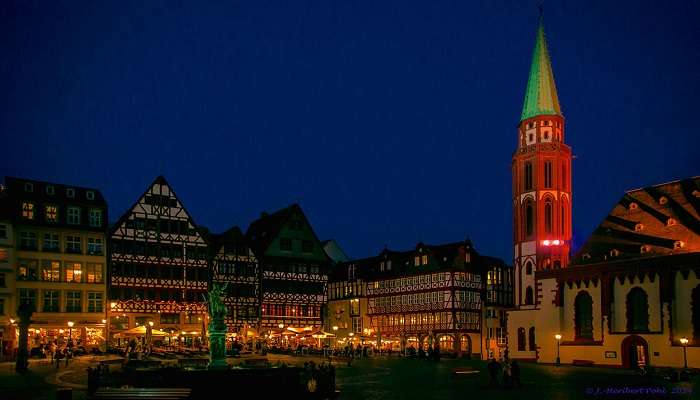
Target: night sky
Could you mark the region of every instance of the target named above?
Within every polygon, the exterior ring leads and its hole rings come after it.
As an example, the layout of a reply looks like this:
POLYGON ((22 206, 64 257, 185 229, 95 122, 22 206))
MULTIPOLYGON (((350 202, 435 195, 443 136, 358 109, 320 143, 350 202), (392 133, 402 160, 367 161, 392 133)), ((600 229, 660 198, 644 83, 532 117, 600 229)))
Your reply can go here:
MULTIPOLYGON (((511 163, 538 19, 537 1, 375 1, 241 2, 110 1, 4 1, 0 3, 0 174, 99 188, 108 199, 112 221, 119 217, 160 173, 166 176, 197 223, 219 232, 235 224, 245 229, 263 210, 272 211, 299 201, 321 239, 335 238, 351 257, 375 255, 385 246, 407 250, 420 241, 433 244, 471 238, 480 252, 512 260, 511 163)), ((696 1, 569 1, 545 3, 545 27, 562 109, 566 120, 566 142, 573 147, 573 212, 575 245, 580 245, 626 190, 700 174, 700 3, 696 1)))

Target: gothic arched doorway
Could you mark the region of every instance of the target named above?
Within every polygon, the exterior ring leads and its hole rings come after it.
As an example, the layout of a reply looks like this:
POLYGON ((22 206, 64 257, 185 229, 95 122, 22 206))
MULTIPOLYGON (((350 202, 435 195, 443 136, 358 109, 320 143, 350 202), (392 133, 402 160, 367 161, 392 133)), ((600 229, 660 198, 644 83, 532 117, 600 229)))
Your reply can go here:
POLYGON ((460 337, 460 352, 465 356, 469 357, 471 354, 471 340, 469 336, 470 335, 465 334, 460 337))
POLYGON ((637 335, 630 335, 623 340, 621 345, 622 361, 624 367, 635 369, 644 366, 648 364, 648 345, 645 339, 637 335))

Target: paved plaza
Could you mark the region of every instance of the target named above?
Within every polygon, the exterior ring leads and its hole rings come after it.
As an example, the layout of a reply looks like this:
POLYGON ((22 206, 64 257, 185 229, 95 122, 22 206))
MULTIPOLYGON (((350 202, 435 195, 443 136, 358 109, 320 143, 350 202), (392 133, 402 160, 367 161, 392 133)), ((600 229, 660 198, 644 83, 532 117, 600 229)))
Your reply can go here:
MULTIPOLYGON (((624 398, 647 399, 690 399, 699 398, 695 388, 700 387, 700 377, 696 376, 691 382, 673 383, 663 379, 643 377, 632 371, 604 368, 542 365, 530 363, 521 363, 523 388, 517 389, 495 388, 490 385, 485 362, 477 360, 460 360, 444 359, 438 362, 425 360, 381 357, 353 360, 351 367, 344 362, 333 362, 337 367, 337 384, 341 392, 341 399, 389 400, 430 399, 464 399, 479 395, 491 400, 502 399, 620 399, 624 398), (473 369, 480 372, 475 374, 454 374, 455 370, 473 369), (656 394, 641 393, 640 388, 656 394)), ((103 357, 87 356, 73 359, 67 368, 63 363, 58 369, 45 362, 32 360, 29 373, 22 376, 16 374, 11 363, 0 363, 0 386, 5 399, 56 399, 56 388, 69 387, 73 389, 73 399, 86 399, 86 368, 97 364, 103 357)), ((268 359, 274 364, 278 361, 300 366, 309 361, 319 363, 328 360, 318 357, 295 357, 284 355, 269 355, 268 359)), ((242 359, 229 359, 229 363, 238 364, 242 359)))

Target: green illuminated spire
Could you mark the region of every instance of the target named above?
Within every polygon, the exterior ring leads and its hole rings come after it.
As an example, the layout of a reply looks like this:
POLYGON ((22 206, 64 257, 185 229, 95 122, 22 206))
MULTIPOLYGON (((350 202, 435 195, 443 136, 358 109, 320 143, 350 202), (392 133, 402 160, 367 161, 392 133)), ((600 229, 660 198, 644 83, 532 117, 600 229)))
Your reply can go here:
POLYGON ((520 121, 539 115, 561 115, 561 112, 556 89, 550 59, 547 48, 542 19, 540 19, 528 82, 520 121))

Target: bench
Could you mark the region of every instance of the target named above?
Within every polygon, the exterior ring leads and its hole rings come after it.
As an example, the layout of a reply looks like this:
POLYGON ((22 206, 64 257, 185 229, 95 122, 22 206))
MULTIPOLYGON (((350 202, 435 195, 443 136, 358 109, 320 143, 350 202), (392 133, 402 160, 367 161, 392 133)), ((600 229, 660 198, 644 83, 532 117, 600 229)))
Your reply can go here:
POLYGON ((590 360, 582 360, 574 359, 572 362, 573 365, 582 366, 590 366, 594 365, 594 362, 590 360))
POLYGON ((191 389, 187 388, 103 388, 97 390, 94 394, 88 397, 90 399, 110 400, 133 399, 146 399, 169 400, 176 400, 189 398, 191 394, 191 389))

